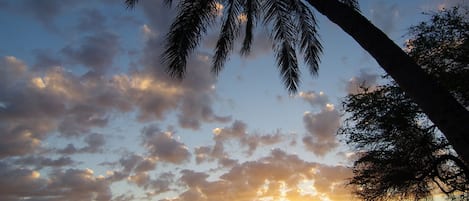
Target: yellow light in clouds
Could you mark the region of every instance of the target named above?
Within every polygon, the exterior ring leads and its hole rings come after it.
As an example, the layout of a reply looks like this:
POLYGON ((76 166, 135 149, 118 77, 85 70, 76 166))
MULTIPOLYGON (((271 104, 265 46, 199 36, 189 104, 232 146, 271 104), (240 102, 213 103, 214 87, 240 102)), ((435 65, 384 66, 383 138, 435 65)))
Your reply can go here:
POLYGON ((46 85, 43 80, 43 79, 39 77, 36 77, 32 79, 31 82, 34 86, 40 89, 44 89, 46 86, 46 85))
POLYGON ((334 105, 332 104, 328 104, 330 103, 326 104, 326 110, 329 111, 333 111, 334 109, 334 105))
POLYGON ((222 130, 221 128, 216 128, 212 130, 212 133, 216 135, 220 135, 222 130))
POLYGON ((112 176, 116 173, 115 172, 111 170, 107 170, 106 173, 107 176, 112 176))
POLYGON ((221 4, 217 2, 215 5, 215 13, 219 16, 220 16, 224 13, 222 13, 224 8, 225 7, 221 4))
POLYGON ((135 77, 132 80, 132 87, 136 88, 140 90, 144 90, 148 89, 151 85, 153 81, 151 78, 135 77))
POLYGON ((31 176, 33 179, 36 179, 40 177, 40 173, 37 171, 32 171, 31 176))

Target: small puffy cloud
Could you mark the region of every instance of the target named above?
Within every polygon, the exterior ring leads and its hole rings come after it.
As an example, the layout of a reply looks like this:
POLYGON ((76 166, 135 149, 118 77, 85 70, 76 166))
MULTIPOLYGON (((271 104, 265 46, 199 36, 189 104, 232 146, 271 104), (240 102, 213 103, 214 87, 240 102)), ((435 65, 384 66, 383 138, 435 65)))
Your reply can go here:
POLYGON ((164 132, 160 130, 157 126, 153 125, 144 128, 142 132, 142 139, 144 147, 148 150, 148 154, 153 157, 157 157, 159 161, 162 161, 176 164, 180 164, 189 160, 191 155, 188 149, 185 145, 174 138, 174 134, 168 131, 164 132))
POLYGON ((119 50, 119 37, 113 33, 107 32, 100 32, 95 34, 87 36, 81 42, 78 47, 74 47, 70 44, 62 49, 62 52, 72 63, 81 64, 93 71, 101 73, 112 67, 114 57, 118 54, 119 50))
POLYGON ((284 134, 279 130, 271 134, 262 134, 256 133, 252 134, 248 134, 247 129, 247 125, 243 122, 239 120, 235 120, 230 127, 220 128, 215 128, 212 132, 214 136, 213 137, 216 143, 211 152, 210 156, 215 157, 221 159, 220 157, 226 157, 227 155, 223 152, 224 148, 224 143, 229 140, 233 140, 239 142, 241 146, 245 146, 249 149, 245 152, 249 155, 252 155, 256 149, 260 146, 266 146, 276 144, 281 142, 284 138, 284 134))
POLYGON ((240 139, 246 135, 247 135, 247 126, 244 122, 237 120, 235 121, 234 121, 230 127, 222 128, 217 128, 213 129, 214 139, 216 141, 222 141, 230 139, 236 139, 236 138, 240 139))
POLYGON ((349 94, 355 94, 363 92, 363 88, 365 88, 369 90, 374 90, 376 87, 377 82, 379 77, 378 75, 373 73, 369 73, 364 70, 361 70, 359 74, 359 75, 352 77, 346 84, 346 92, 349 94))
POLYGON ((248 135, 240 139, 241 144, 247 146, 248 148, 247 153, 248 155, 252 155, 256 149, 260 146, 264 146, 273 145, 279 143, 283 141, 285 137, 285 135, 278 130, 275 133, 271 134, 266 134, 262 135, 258 134, 248 135))
POLYGON ((309 91, 307 92, 299 92, 298 96, 305 101, 309 103, 312 107, 319 106, 321 107, 322 106, 326 105, 329 101, 329 99, 327 95, 323 92, 322 91, 318 93, 314 91, 309 91))
POLYGON ((157 33, 156 33, 146 24, 144 24, 141 29, 141 33, 142 32, 145 39, 149 39, 152 38, 157 37, 157 33))
POLYGON ((176 176, 170 172, 166 172, 161 174, 154 180, 150 181, 148 188, 149 189, 151 189, 151 193, 155 195, 172 190, 171 187, 174 182, 174 178, 176 176))
POLYGON ((334 108, 332 104, 326 104, 319 113, 314 113, 306 112, 303 117, 303 121, 308 134, 303 138, 303 142, 307 149, 320 156, 324 156, 328 152, 338 146, 338 142, 336 138, 336 132, 340 125, 340 113, 334 108))

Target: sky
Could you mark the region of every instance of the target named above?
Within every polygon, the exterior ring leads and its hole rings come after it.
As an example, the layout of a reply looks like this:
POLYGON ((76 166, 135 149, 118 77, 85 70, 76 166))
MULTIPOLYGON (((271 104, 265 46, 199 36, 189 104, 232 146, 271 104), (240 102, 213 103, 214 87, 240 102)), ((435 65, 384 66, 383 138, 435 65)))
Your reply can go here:
MULTIPOLYGON (((0 171, 0 200, 53 201, 57 200, 136 201, 144 200, 165 201, 257 200, 268 201, 296 201, 307 200, 330 201, 353 200, 350 187, 345 185, 352 174, 354 150, 344 144, 336 133, 346 115, 341 109, 341 100, 349 93, 356 93, 359 85, 365 83, 372 87, 381 82, 380 77, 383 73, 375 61, 348 36, 335 25, 316 12, 323 50, 318 77, 311 77, 304 65, 299 92, 292 95, 283 87, 273 56, 267 27, 257 28, 252 53, 245 58, 238 54, 240 41, 236 42, 235 49, 224 69, 217 77, 210 73, 211 60, 219 26, 211 26, 198 49, 189 57, 186 77, 182 82, 168 77, 159 59, 165 42, 164 37, 176 11, 156 0, 141 0, 134 10, 127 9, 121 0, 84 1, 64 0, 0 0, 0 171)), ((428 18, 421 12, 429 12, 467 2, 463 0, 359 0, 361 12, 400 46, 404 44, 408 27, 428 18)))

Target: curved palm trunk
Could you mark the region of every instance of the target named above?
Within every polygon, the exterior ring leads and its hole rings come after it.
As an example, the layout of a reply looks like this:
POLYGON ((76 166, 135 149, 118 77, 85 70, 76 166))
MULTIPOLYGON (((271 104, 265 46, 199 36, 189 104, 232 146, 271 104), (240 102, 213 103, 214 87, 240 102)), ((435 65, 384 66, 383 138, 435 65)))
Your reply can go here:
POLYGON ((460 104, 455 99, 448 91, 443 88, 419 66, 398 46, 363 16, 356 11, 336 0, 307 0, 311 5, 330 20, 336 24, 357 41, 361 46, 375 58, 379 64, 399 85, 421 108, 429 118, 444 134, 457 153, 468 166, 469 162, 469 112, 460 104))

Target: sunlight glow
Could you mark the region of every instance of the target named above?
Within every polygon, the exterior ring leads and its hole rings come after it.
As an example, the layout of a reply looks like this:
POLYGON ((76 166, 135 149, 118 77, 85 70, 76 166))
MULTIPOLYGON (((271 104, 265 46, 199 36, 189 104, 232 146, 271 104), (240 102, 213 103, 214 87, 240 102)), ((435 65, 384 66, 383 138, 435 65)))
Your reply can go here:
POLYGON ((33 179, 36 179, 40 177, 40 173, 37 171, 32 171, 31 176, 33 179))
POLYGON ((221 128, 216 128, 212 130, 212 133, 217 136, 221 134, 222 130, 221 128))
POLYGON ((32 84, 36 87, 40 89, 44 89, 46 86, 43 80, 41 79, 43 78, 38 77, 34 77, 36 78, 31 79, 32 84))

